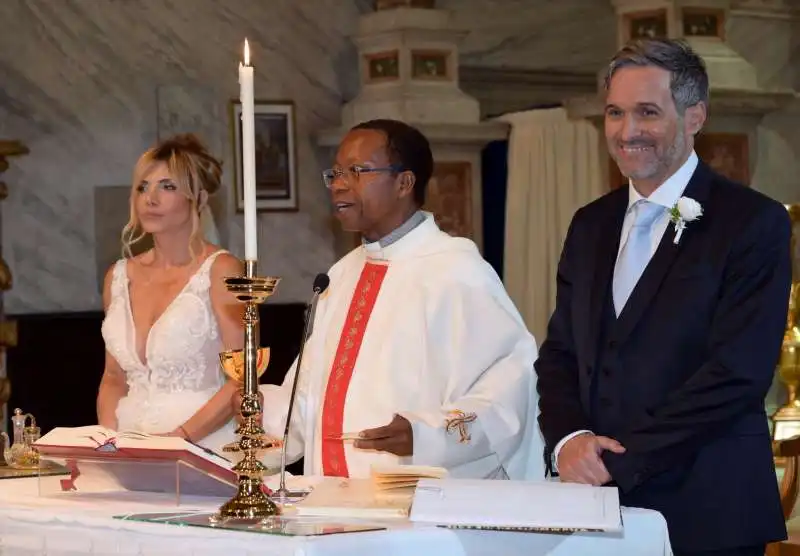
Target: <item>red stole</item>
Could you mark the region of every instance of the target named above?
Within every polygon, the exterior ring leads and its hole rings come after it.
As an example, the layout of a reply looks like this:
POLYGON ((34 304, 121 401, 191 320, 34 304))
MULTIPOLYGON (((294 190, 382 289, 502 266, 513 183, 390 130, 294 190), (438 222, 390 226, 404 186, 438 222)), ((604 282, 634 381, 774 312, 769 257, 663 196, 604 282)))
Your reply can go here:
POLYGON ((364 267, 355 290, 341 334, 337 350, 329 376, 322 411, 321 442, 321 455, 323 474, 327 476, 349 477, 345 453, 344 443, 340 438, 343 433, 344 410, 348 388, 368 322, 388 267, 387 265, 367 262, 364 267))

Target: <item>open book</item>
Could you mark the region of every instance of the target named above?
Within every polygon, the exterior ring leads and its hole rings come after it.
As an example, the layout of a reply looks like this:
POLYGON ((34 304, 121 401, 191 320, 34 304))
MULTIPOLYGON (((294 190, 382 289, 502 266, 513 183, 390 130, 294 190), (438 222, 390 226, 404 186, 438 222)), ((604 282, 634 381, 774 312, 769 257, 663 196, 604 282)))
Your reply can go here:
POLYGON ((237 477, 232 468, 235 462, 206 448, 178 437, 157 436, 133 431, 115 431, 99 426, 87 426, 71 428, 55 428, 34 443, 41 456, 67 459, 69 467, 79 466, 83 474, 93 466, 100 466, 117 478, 121 486, 129 490, 172 492, 178 487, 186 494, 217 496, 226 496, 236 489, 237 477), (176 471, 179 479, 176 484, 176 471))
POLYGON ((444 468, 398 465, 372 466, 370 477, 358 479, 326 477, 316 485, 309 495, 294 507, 295 513, 302 516, 363 518, 368 519, 395 518, 407 518, 417 482, 429 478, 442 478, 448 475, 444 468))
POLYGON ((350 478, 326 477, 315 485, 313 490, 302 500, 286 511, 299 516, 334 518, 378 519, 393 518, 407 518, 411 499, 399 497, 379 497, 371 479, 365 478, 350 478))
POLYGON ((395 493, 403 495, 413 496, 415 488, 421 479, 444 479, 448 474, 446 469, 438 467, 403 465, 382 466, 371 466, 371 479, 378 493, 395 493))

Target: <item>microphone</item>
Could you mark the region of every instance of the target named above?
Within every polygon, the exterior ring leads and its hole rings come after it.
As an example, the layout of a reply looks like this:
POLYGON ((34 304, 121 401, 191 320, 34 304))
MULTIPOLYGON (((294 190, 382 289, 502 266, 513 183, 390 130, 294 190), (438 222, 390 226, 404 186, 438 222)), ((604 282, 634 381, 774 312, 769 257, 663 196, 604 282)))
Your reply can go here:
POLYGON ((286 454, 290 425, 292 417, 298 380, 301 370, 301 366, 305 345, 308 339, 309 325, 311 321, 311 316, 314 312, 319 296, 326 290, 330 283, 330 279, 328 275, 324 273, 319 273, 315 278, 313 284, 313 295, 311 301, 307 306, 304 321, 304 330, 298 356, 289 403, 281 453, 280 486, 276 493, 277 498, 284 502, 291 498, 302 497, 306 492, 297 492, 287 491, 285 483, 286 461, 286 454))

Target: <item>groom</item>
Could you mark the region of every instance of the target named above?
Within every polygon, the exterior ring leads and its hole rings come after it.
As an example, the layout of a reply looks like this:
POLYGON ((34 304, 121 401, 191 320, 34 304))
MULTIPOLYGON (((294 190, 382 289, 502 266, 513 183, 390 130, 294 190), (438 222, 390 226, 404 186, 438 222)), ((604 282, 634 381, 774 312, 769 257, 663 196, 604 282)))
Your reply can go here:
POLYGON ((610 153, 630 183, 577 211, 566 238, 557 274, 557 304, 536 364, 540 402, 540 425, 546 441, 546 466, 563 481, 618 486, 622 505, 655 509, 665 515, 676 556, 687 554, 763 555, 766 543, 786 538, 764 404, 779 355, 790 287, 790 223, 785 207, 759 193, 714 173, 694 153, 694 139, 707 119, 708 78, 703 62, 685 43, 669 40, 652 40, 628 44, 612 59, 606 81, 605 132, 610 153))

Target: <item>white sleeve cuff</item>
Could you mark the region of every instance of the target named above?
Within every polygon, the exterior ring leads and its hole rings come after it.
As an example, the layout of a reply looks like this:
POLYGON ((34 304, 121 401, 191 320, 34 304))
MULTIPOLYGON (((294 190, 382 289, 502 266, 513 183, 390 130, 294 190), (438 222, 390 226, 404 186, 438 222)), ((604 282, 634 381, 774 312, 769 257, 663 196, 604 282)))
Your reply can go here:
POLYGON ((558 471, 557 465, 559 452, 565 444, 570 440, 578 435, 587 433, 589 434, 593 434, 592 431, 586 430, 579 430, 562 438, 555 447, 552 454, 551 459, 552 469, 554 473, 558 471))

